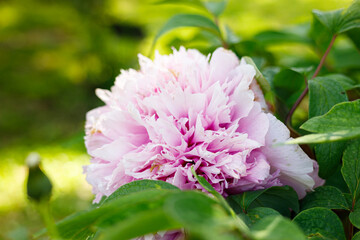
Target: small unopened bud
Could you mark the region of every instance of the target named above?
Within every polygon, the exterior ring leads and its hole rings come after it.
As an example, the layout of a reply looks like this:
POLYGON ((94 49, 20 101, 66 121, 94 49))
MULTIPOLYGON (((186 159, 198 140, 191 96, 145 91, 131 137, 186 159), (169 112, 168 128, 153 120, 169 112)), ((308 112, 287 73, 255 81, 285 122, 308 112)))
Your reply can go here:
POLYGON ((37 153, 30 153, 26 159, 26 163, 29 169, 29 174, 27 182, 27 194, 29 198, 39 202, 39 201, 44 200, 49 200, 51 195, 52 187, 52 185, 49 179, 43 172, 40 168, 39 166, 41 158, 39 154, 37 153))
POLYGON ((40 163, 41 158, 39 154, 36 152, 32 152, 27 156, 26 161, 26 165, 30 168, 32 168, 38 166, 40 163))

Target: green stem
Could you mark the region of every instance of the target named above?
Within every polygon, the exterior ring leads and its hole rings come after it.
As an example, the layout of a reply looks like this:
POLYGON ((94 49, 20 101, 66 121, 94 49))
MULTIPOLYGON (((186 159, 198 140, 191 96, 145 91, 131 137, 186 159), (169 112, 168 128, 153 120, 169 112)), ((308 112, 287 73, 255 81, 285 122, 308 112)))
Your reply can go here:
POLYGON ((59 236, 55 222, 51 214, 50 209, 49 203, 46 201, 39 201, 41 202, 37 202, 36 205, 37 210, 41 216, 45 225, 45 226, 47 229, 48 234, 52 240, 60 240, 61 238, 59 236))
MULTIPOLYGON (((307 82, 305 78, 306 83, 306 87, 302 93, 296 101, 289 112, 287 116, 286 121, 287 126, 291 128, 292 124, 291 123, 292 116, 295 111, 301 102, 307 94, 309 89, 308 88, 307 82)), ((322 68, 329 53, 337 37, 336 33, 335 35, 333 35, 331 40, 329 44, 316 69, 311 79, 315 78, 319 73, 322 68)))
POLYGON ((333 35, 328 47, 325 52, 313 76, 312 75, 312 79, 316 77, 320 71, 325 62, 326 59, 335 41, 337 37, 337 34, 333 35))

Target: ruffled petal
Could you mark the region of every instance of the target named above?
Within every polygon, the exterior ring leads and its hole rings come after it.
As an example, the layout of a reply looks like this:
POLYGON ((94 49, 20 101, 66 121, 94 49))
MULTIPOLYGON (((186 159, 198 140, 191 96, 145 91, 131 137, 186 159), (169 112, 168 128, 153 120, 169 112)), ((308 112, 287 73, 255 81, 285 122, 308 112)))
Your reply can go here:
POLYGON ((314 161, 308 157, 298 145, 287 145, 277 146, 276 144, 285 142, 290 139, 290 133, 284 124, 271 114, 267 114, 270 124, 269 130, 266 136, 266 146, 262 148, 262 152, 266 155, 267 159, 273 168, 281 170, 279 179, 285 184, 289 185, 296 190, 300 198, 304 197, 306 191, 311 191, 315 185, 315 180, 311 176, 314 170, 314 161))

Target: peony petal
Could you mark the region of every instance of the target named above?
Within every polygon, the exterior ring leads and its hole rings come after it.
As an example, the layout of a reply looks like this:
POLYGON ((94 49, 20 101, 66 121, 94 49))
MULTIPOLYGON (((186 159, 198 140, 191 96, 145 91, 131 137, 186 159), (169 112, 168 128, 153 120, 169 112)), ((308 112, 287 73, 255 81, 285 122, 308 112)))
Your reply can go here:
POLYGON ((275 144, 287 141, 290 137, 290 133, 284 124, 271 114, 267 114, 270 123, 270 127, 266 137, 266 146, 262 148, 262 152, 266 155, 268 162, 275 168, 281 170, 281 180, 295 189, 300 197, 304 196, 304 192, 311 190, 315 184, 314 178, 310 177, 314 169, 313 161, 306 155, 298 145, 293 145, 273 146, 275 144))
POLYGON ((254 106, 249 113, 250 114, 246 117, 241 119, 238 123, 239 128, 238 126, 237 132, 245 132, 247 133, 249 138, 258 142, 262 145, 265 145, 265 138, 267 131, 268 133, 269 125, 269 120, 266 114, 265 113, 261 111, 261 108, 259 103, 254 103, 254 106))
POLYGON ((228 73, 237 66, 239 65, 239 60, 236 55, 232 52, 223 48, 218 48, 212 55, 210 63, 210 81, 214 82, 216 81, 220 81, 218 82, 223 83, 228 73))
POLYGON ((126 138, 120 138, 116 140, 97 149, 93 150, 91 155, 94 157, 100 158, 110 162, 120 161, 124 154, 125 154, 135 149, 135 146, 130 143, 126 138))

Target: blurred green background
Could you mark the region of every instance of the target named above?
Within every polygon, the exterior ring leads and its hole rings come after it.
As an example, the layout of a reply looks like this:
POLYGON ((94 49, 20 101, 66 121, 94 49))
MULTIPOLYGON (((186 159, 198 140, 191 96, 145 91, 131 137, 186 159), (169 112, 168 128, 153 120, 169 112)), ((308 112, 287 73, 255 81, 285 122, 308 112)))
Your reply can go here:
MULTIPOLYGON (((152 42, 156 33, 169 17, 179 12, 207 14, 193 7, 182 5, 154 4, 155 0, 65 0, 61 1, 47 0, 8 1, 2 0, 0 7, 0 239, 29 239, 32 234, 43 227, 42 221, 25 196, 25 180, 28 172, 23 162, 29 152, 38 151, 43 157, 42 165, 54 185, 54 195, 52 199, 52 210, 57 220, 77 210, 84 209, 90 205, 92 200, 91 188, 86 182, 81 167, 90 161, 83 144, 85 114, 89 110, 102 104, 93 93, 96 88, 110 88, 121 69, 137 68, 137 54, 149 55, 152 42)), ((286 66, 302 65, 302 60, 315 63, 319 61, 319 50, 300 43, 278 43, 266 45, 263 52, 255 49, 253 40, 257 33, 270 29, 281 30, 295 25, 298 33, 310 27, 312 9, 328 10, 350 6, 351 0, 241 0, 231 0, 220 20, 221 24, 229 26, 244 43, 238 46, 244 53, 257 56, 270 54, 271 64, 286 66)), ((161 38, 156 47, 162 53, 171 53, 171 46, 177 47, 181 45, 200 48, 205 54, 219 43, 209 40, 206 34, 195 29, 185 28, 170 33, 161 38)), ((359 56, 355 56, 352 61, 344 62, 335 50, 332 57, 332 64, 346 72, 348 69, 359 68, 359 56)), ((358 54, 348 38, 339 38, 338 49, 343 48, 342 54, 358 54)), ((359 77, 359 71, 352 71, 353 77, 359 77)))

